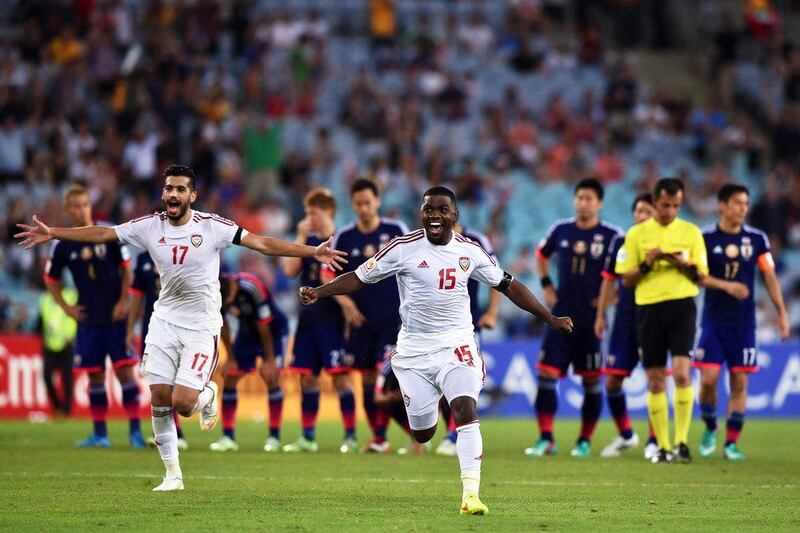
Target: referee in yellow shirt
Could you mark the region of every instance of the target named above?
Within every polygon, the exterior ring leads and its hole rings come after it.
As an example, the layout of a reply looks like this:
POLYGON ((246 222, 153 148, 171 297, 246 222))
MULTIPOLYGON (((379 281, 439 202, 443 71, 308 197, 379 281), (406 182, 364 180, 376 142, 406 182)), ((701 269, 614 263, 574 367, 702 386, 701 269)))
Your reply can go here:
POLYGON ((647 407, 660 450, 653 463, 670 462, 674 459, 680 462, 690 462, 691 458, 687 443, 694 398, 690 374, 696 327, 696 309, 694 298, 699 292, 698 283, 708 272, 706 249, 701 230, 695 225, 677 217, 684 195, 684 184, 678 179, 666 178, 658 181, 654 189, 653 197, 656 213, 654 217, 629 229, 617 257, 616 272, 622 275, 622 284, 628 287, 635 286, 640 355, 648 377, 647 407), (674 400, 675 424, 675 449, 670 453, 669 426, 669 411, 666 393, 666 371, 668 350, 672 357, 672 371, 676 388, 674 400))

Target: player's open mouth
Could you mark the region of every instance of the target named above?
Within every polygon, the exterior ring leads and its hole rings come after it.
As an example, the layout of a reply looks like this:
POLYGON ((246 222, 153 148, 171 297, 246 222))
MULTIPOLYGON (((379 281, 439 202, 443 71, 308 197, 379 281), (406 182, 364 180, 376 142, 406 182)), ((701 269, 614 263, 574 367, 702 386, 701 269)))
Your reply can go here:
POLYGON ((443 226, 441 222, 430 222, 429 226, 430 228, 431 233, 436 234, 440 234, 443 228, 443 226))
POLYGON ((181 205, 179 200, 172 200, 172 199, 167 201, 167 212, 169 215, 173 215, 177 214, 179 210, 181 205))

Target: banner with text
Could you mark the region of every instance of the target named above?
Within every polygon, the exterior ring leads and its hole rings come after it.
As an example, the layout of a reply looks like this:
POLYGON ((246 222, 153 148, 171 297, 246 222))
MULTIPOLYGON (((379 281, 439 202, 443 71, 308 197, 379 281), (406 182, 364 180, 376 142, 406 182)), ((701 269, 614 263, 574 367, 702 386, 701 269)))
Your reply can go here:
MULTIPOLYGON (((482 353, 487 366, 486 385, 479 404, 482 416, 533 416, 537 387, 535 367, 540 348, 540 342, 530 341, 486 343, 482 345, 482 353)), ((758 361, 761 371, 750 375, 747 405, 748 416, 773 417, 800 417, 800 343, 763 345, 759 348, 758 361)), ((580 377, 571 374, 559 382, 559 416, 579 416, 583 395, 580 377)), ((640 365, 625 383, 628 406, 632 416, 646 417, 646 402, 647 382, 644 370, 640 365)), ((728 393, 728 372, 722 371, 719 387, 719 398, 720 412, 724 412, 728 393)), ((694 384, 699 385, 699 377, 695 369, 694 384)))

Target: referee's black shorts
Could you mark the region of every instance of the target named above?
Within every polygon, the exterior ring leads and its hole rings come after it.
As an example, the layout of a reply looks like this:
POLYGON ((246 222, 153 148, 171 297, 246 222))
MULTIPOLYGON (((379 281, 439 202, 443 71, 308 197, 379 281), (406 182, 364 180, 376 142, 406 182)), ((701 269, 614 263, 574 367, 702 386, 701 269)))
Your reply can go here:
POLYGON ((637 323, 639 339, 640 357, 645 368, 667 367, 667 352, 674 356, 692 356, 696 331, 696 306, 693 298, 676 299, 653 304, 637 306, 637 323))

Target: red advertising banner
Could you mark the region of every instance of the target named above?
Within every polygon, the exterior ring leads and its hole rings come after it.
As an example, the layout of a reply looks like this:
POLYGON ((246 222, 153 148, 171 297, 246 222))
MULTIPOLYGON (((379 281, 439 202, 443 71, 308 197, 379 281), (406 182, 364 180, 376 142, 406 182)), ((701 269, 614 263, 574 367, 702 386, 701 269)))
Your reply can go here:
MULTIPOLYGON (((50 408, 43 377, 42 345, 39 336, 11 334, 0 334, 0 418, 45 418, 50 415, 50 408)), ((74 376, 74 392, 72 416, 90 417, 88 403, 88 376, 77 372, 74 376)), ((125 413, 122 404, 120 386, 109 362, 106 374, 107 386, 109 393, 109 415, 113 417, 124 417, 125 413)), ((140 401, 143 416, 149 414, 149 389, 143 385, 137 373, 135 374, 141 390, 140 401)))

